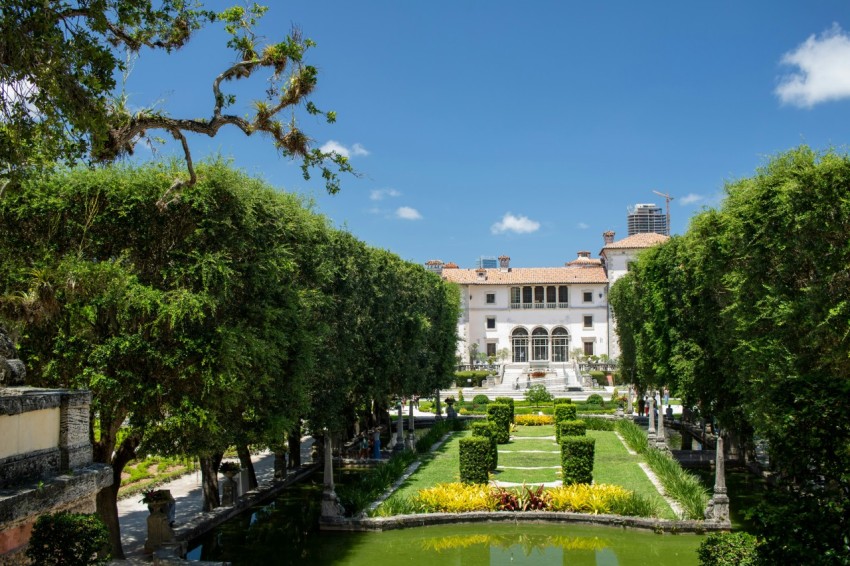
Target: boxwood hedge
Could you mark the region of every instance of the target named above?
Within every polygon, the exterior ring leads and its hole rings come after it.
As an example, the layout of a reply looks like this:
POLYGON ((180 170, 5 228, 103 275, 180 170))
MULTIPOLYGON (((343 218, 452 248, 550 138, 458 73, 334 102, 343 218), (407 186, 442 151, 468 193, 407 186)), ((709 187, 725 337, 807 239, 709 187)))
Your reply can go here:
POLYGON ((592 483, 592 477, 595 449, 595 438, 584 436, 563 436, 561 440, 562 474, 564 486, 576 483, 592 483))
POLYGON ((465 483, 485 484, 489 481, 488 466, 491 457, 490 453, 491 449, 491 440, 485 437, 477 436, 470 436, 459 440, 459 462, 460 480, 465 483))

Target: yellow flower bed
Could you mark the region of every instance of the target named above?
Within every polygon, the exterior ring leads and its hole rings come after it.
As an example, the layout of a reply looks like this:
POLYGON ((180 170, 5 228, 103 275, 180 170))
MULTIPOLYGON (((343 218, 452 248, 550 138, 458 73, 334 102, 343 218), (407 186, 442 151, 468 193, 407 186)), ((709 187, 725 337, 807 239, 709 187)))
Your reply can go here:
POLYGON ((554 417, 550 415, 515 415, 515 425, 534 426, 550 425, 554 424, 554 417))
POLYGON ((414 506, 424 512, 448 512, 453 513, 477 511, 493 511, 496 506, 496 499, 492 496, 490 487, 486 485, 457 483, 444 483, 437 486, 419 491, 414 498, 414 506))
POLYGON ((610 513, 617 501, 631 496, 631 492, 619 486, 611 485, 573 484, 549 489, 549 509, 555 511, 568 511, 584 513, 601 514, 610 513))

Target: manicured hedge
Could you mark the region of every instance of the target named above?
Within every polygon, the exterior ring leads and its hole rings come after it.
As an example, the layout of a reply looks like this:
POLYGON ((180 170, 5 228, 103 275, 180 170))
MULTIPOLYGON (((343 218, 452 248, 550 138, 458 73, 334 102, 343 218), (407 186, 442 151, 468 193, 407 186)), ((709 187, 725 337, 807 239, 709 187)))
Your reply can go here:
POLYGON ((582 417, 582 420, 585 422, 587 430, 610 431, 615 431, 615 421, 614 420, 596 417, 582 417))
POLYGON ((758 540, 753 536, 744 532, 711 533, 701 544, 697 551, 701 566, 752 566, 758 563, 758 540))
POLYGON ((485 437, 489 439, 491 446, 490 459, 488 465, 488 470, 496 470, 498 462, 498 449, 496 439, 497 432, 496 434, 495 426, 492 422, 486 421, 487 422, 478 421, 471 424, 471 433, 473 437, 485 437))
POLYGON ((558 398, 554 399, 553 404, 555 406, 563 404, 572 404, 572 402, 571 398, 558 398))
POLYGON ((465 483, 484 484, 488 483, 489 479, 488 470, 488 463, 490 462, 491 440, 487 438, 478 436, 470 436, 459 440, 459 460, 460 480, 465 483))
POLYGON ((567 420, 569 421, 564 421, 559 424, 560 430, 560 437, 575 436, 586 436, 586 423, 582 420, 567 420))
POLYGON ((561 440, 562 474, 564 486, 576 483, 592 483, 592 475, 595 451, 595 438, 584 436, 564 436, 561 440))
POLYGON ((475 395, 472 401, 473 405, 485 405, 491 402, 490 401, 489 399, 486 395, 482 394, 478 394, 476 395, 475 395))
POLYGON ((510 408, 510 421, 511 423, 515 422, 515 402, 513 398, 507 397, 496 397, 494 402, 499 403, 507 404, 510 408))
POLYGON ((26 554, 36 565, 51 565, 86 566, 92 564, 106 564, 109 559, 108 545, 109 541, 109 531, 98 515, 61 512, 56 514, 48 514, 40 516, 35 523, 26 554))
POLYGON ((508 443, 510 438, 511 414, 510 405, 499 403, 488 404, 487 410, 488 420, 493 423, 494 429, 496 433, 496 440, 498 444, 504 444, 508 443))
POLYGON ((554 417, 555 423, 556 441, 560 442, 560 423, 570 420, 576 420, 577 410, 576 405, 570 404, 560 404, 555 406, 554 417))
POLYGON ((488 370, 475 370, 469 371, 454 372, 456 387, 466 387, 470 385, 466 380, 471 380, 471 386, 480 387, 482 382, 491 374, 488 370))

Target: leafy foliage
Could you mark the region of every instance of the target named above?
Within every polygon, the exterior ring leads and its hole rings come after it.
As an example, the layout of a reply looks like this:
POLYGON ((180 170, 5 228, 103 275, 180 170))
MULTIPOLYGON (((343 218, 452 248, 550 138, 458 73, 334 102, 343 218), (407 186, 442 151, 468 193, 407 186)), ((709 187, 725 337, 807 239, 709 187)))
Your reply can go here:
POLYGON ((552 425, 554 422, 554 418, 549 415, 524 415, 520 414, 515 417, 515 424, 518 426, 537 426, 552 425))
POLYGON ((518 488, 496 488, 492 493, 496 500, 496 509, 502 511, 539 511, 546 510, 549 506, 549 495, 542 485, 534 489, 530 486, 524 485, 518 488))
POLYGON ((595 447, 595 438, 584 436, 563 436, 560 441, 562 466, 562 475, 564 486, 576 483, 592 484, 592 477, 595 447))
POLYGON ((515 400, 510 397, 496 397, 494 400, 495 403, 507 404, 510 408, 510 421, 512 424, 515 420, 515 400))
POLYGON ((585 421, 581 420, 568 420, 562 422, 559 424, 560 430, 560 437, 571 436, 585 436, 587 428, 585 421))
POLYGON ((487 469, 491 471, 495 471, 498 465, 498 445, 496 440, 497 432, 495 426, 492 422, 487 421, 483 422, 473 422, 470 428, 473 437, 485 437, 490 441, 491 447, 487 469))
POLYGON ((707 536, 700 546, 697 551, 701 566, 754 566, 759 564, 757 551, 758 541, 754 536, 745 532, 726 532, 722 533, 713 533, 707 536))
POLYGON ((555 405, 554 413, 554 417, 556 437, 556 441, 560 443, 560 423, 570 420, 576 420, 577 412, 577 406, 571 403, 560 403, 555 405))
POLYGON ((453 513, 477 511, 493 511, 496 507, 496 500, 492 495, 489 487, 480 483, 447 483, 420 491, 414 498, 414 505, 420 512, 442 512, 453 513))
POLYGON ((509 442, 510 438, 511 416, 511 407, 508 405, 498 402, 488 405, 487 410, 488 419, 493 425, 496 436, 496 442, 499 444, 505 444, 509 442))
POLYGON ((547 403, 552 401, 554 397, 546 388, 543 384, 535 384, 527 389, 524 394, 525 399, 530 403, 533 403, 535 407, 539 407, 540 403, 547 403))
POLYGON ((50 566, 86 566, 92 564, 106 564, 109 560, 108 545, 109 541, 107 527, 97 515, 62 513, 41 515, 35 522, 26 555, 36 564, 50 566))
POLYGON ((460 479, 462 483, 483 484, 487 484, 489 480, 489 465, 492 459, 491 452, 491 439, 485 437, 473 436, 472 437, 462 438, 459 443, 459 461, 460 479))

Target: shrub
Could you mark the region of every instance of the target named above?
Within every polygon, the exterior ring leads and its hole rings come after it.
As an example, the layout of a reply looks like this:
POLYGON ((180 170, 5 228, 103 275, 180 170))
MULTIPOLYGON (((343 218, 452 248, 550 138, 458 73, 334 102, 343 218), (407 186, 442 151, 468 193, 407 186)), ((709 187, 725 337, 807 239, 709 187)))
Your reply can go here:
POLYGON ((495 426, 496 438, 497 444, 507 444, 510 438, 511 414, 510 406, 500 403, 489 404, 487 410, 488 418, 495 426))
POLYGON ((591 394, 587 399, 585 403, 587 405, 598 405, 604 408, 604 400, 602 396, 598 394, 591 394))
POLYGON ((566 436, 561 439, 562 475, 564 486, 576 483, 592 483, 592 475, 595 451, 595 438, 584 436, 566 436))
POLYGON ((413 498, 413 503, 418 511, 427 513, 436 512, 445 512, 454 513, 478 511, 491 511, 495 509, 496 501, 491 493, 491 489, 487 485, 458 483, 447 483, 421 490, 413 498))
POLYGON ((480 387, 482 382, 491 374, 488 370, 476 370, 472 371, 467 371, 455 372, 454 376, 457 387, 464 387, 468 385, 476 387, 480 387), (467 380, 472 380, 469 384, 467 380))
POLYGON ((109 535, 107 527, 97 515, 61 512, 56 514, 39 516, 34 526, 26 554, 34 563, 40 565, 85 566, 91 564, 107 564, 109 557, 109 535))
POLYGON ((472 436, 460 439, 459 444, 459 458, 460 480, 465 483, 481 484, 485 484, 489 482, 488 467, 491 458, 490 454, 491 440, 484 437, 472 436))
POLYGON ((476 395, 475 395, 472 401, 473 405, 485 405, 490 403, 489 399, 486 395, 482 394, 478 394, 476 395))
POLYGON ((445 419, 447 420, 438 421, 431 427, 427 433, 417 440, 415 446, 417 453, 425 453, 429 451, 433 445, 449 432, 453 431, 462 430, 465 426, 465 421, 454 419, 445 419))
POLYGON ((515 417, 515 425, 532 426, 537 426, 550 425, 554 423, 554 418, 549 415, 524 415, 520 414, 515 417))
POLYGON ((608 419, 596 417, 584 417, 581 419, 585 422, 587 430, 610 431, 615 431, 615 421, 608 419))
POLYGON ((599 384, 603 384, 607 383, 606 376, 606 372, 599 370, 592 370, 588 372, 591 378, 595 380, 599 384))
POLYGON ((560 430, 560 437, 573 436, 586 436, 586 423, 582 420, 570 420, 568 421, 564 421, 559 424, 560 430))
POLYGON ((494 401, 496 403, 500 403, 508 405, 510 408, 510 422, 513 423, 515 418, 515 402, 513 398, 507 397, 496 397, 494 401))
POLYGON ((535 407, 539 407, 540 403, 547 403, 553 401, 553 395, 548 391, 544 385, 540 384, 536 384, 527 389, 524 394, 525 399, 529 402, 529 404, 533 403, 535 407))
POLYGON ((491 450, 488 465, 488 470, 496 470, 498 463, 498 448, 496 440, 496 434, 495 425, 489 421, 483 422, 479 421, 471 424, 472 437, 484 437, 488 438, 491 444, 491 450))
POLYGON ((712 533, 702 542, 697 551, 701 566, 751 566, 757 564, 757 556, 758 540, 753 535, 743 532, 712 533))
POLYGON ((554 407, 555 406, 563 404, 568 404, 566 405, 572 404, 572 402, 571 398, 555 398, 553 402, 554 407))
POLYGON ((549 507, 549 495, 542 485, 536 488, 532 488, 523 484, 522 487, 513 489, 497 488, 491 493, 496 500, 496 509, 502 511, 527 511, 544 510, 549 507))
POLYGON ((576 420, 577 410, 576 405, 570 404, 559 404, 555 406, 554 417, 556 437, 556 441, 560 443, 560 423, 569 420, 576 420))
POLYGON ((550 509, 554 511, 567 511, 583 513, 603 514, 612 513, 617 506, 616 501, 629 497, 633 493, 618 485, 593 485, 585 483, 571 484, 549 490, 550 509))

